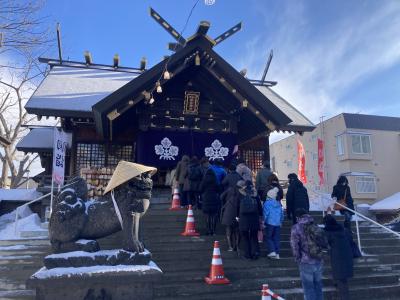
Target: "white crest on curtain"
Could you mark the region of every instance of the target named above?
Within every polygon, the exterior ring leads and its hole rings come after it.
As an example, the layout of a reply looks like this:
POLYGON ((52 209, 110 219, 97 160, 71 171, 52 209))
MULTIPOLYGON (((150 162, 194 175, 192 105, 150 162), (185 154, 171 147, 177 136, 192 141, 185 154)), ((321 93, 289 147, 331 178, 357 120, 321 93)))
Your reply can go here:
POLYGON ((169 138, 165 137, 161 140, 161 145, 155 145, 155 152, 157 156, 158 154, 160 161, 161 159, 168 160, 175 160, 176 155, 177 157, 180 149, 176 146, 173 146, 171 141, 169 138))
POLYGON ((229 150, 227 147, 222 147, 222 146, 221 142, 217 139, 212 142, 211 147, 206 147, 205 150, 205 156, 209 158, 209 160, 221 159, 224 160, 224 156, 228 156, 229 150))

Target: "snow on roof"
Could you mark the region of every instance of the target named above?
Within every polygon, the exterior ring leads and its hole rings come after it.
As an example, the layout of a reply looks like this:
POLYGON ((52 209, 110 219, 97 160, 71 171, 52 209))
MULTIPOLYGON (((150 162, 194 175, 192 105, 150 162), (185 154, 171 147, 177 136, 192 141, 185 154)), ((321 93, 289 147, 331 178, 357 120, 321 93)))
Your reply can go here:
POLYGON ((42 193, 36 191, 36 189, 0 189, 0 201, 30 201, 42 196, 42 193))
POLYGON ((75 111, 92 112, 92 106, 139 75, 131 72, 122 72, 103 69, 86 68, 82 68, 62 66, 54 66, 24 107, 28 110, 33 109, 71 111, 75 111))
POLYGON ((287 125, 294 126, 314 126, 314 124, 294 107, 274 91, 270 88, 266 86, 255 85, 256 88, 284 113, 293 121, 287 125))
MULTIPOLYGON (((54 132, 54 127, 46 127, 38 128, 32 128, 29 133, 20 140, 16 146, 17 149, 21 151, 27 150, 31 152, 36 150, 51 149, 53 148, 54 132)), ((69 133, 67 133, 68 141, 68 145, 72 145, 72 135, 69 133)))
POLYGON ((370 210, 375 211, 395 211, 400 210, 400 192, 398 192, 384 199, 373 204, 370 208, 370 210))

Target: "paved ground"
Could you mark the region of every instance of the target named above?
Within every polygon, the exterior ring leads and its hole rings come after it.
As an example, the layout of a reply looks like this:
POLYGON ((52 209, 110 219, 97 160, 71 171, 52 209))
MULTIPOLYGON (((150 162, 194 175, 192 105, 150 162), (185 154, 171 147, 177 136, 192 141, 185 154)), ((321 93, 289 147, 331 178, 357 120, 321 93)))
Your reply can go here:
POLYGON ((35 295, 34 291, 25 289, 25 281, 43 265, 42 263, 43 257, 49 253, 50 247, 48 239, 29 239, 25 240, 5 241, 0 241, 0 299, 4 300, 7 299, 25 299, 34 299, 35 295))

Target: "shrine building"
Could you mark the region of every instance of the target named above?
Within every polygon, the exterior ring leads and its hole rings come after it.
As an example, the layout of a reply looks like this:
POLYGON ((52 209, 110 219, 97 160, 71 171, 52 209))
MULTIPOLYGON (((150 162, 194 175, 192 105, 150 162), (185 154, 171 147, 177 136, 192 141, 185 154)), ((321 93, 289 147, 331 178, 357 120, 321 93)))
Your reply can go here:
MULTIPOLYGON (((120 159, 158 167, 159 171, 157 182, 161 183, 166 170, 174 168, 183 155, 223 159, 228 162, 233 155, 240 155, 254 171, 260 168, 264 160, 269 158, 269 134, 276 131, 301 133, 314 130, 314 125, 301 113, 272 89, 276 82, 249 79, 223 59, 214 49, 222 41, 240 29, 240 24, 214 39, 207 35, 209 22, 201 22, 195 34, 187 39, 171 34, 178 42, 170 45, 173 54, 147 70, 144 60, 138 68, 121 67, 117 55, 112 65, 94 64, 89 53, 85 53, 85 62, 65 61, 61 57, 57 59, 39 58, 41 62, 49 65, 50 71, 25 106, 27 112, 40 118, 50 116, 60 118, 62 128, 69 134, 71 142, 68 150, 66 176, 82 174, 82 169, 95 168, 114 168, 120 159)), ((39 153, 46 174, 51 174, 53 143, 53 127, 32 127, 29 133, 16 145, 19 151, 39 153)), ((155 11, 151 10, 152 18, 166 22, 155 11)), ((171 27, 160 24, 168 31, 175 30, 171 27)))

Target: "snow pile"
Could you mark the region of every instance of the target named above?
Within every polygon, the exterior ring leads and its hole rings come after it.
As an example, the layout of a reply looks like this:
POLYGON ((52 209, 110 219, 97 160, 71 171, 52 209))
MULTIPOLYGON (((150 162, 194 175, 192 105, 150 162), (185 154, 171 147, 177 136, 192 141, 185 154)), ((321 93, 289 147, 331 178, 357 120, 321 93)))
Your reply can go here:
POLYGON ((0 189, 0 202, 3 201, 26 201, 28 202, 38 198, 42 196, 42 193, 37 192, 36 189, 0 189))
POLYGON ((44 267, 31 276, 33 278, 42 279, 46 278, 55 277, 62 277, 64 276, 68 277, 75 276, 90 276, 94 275, 111 273, 120 272, 144 272, 152 270, 155 270, 159 272, 162 272, 156 264, 151 260, 148 265, 127 265, 105 266, 104 265, 85 267, 76 267, 58 268, 48 269, 44 267))
POLYGON ((15 224, 15 211, 0 217, 0 228, 2 228, 0 231, 0 240, 10 240, 21 239, 20 232, 23 231, 43 231, 40 220, 39 216, 31 211, 28 207, 25 207, 19 210, 19 218, 16 227, 15 224))
POLYGON ((373 211, 395 211, 400 210, 400 192, 398 192, 382 200, 377 202, 370 207, 370 210, 373 211))

